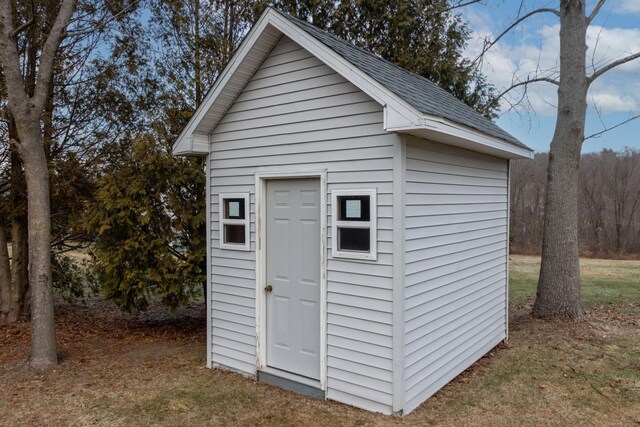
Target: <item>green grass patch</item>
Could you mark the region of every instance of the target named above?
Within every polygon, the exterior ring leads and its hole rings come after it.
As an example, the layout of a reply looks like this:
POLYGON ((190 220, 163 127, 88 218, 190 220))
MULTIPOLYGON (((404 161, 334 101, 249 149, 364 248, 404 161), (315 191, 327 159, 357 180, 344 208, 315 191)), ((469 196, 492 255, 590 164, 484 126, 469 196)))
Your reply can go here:
MULTIPOLYGON (((582 296, 588 309, 594 309, 603 306, 615 306, 624 313, 634 311, 633 304, 640 304, 640 261, 630 261, 587 259, 581 259, 582 296)), ((517 309, 534 301, 540 266, 540 257, 513 255, 510 258, 510 299, 512 303, 512 309, 517 309)))

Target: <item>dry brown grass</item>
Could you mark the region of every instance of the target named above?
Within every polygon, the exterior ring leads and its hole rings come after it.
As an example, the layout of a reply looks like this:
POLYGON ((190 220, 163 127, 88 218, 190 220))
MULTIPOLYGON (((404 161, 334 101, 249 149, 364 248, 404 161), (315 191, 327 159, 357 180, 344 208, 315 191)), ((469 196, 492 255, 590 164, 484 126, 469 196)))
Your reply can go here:
POLYGON ((402 419, 374 414, 336 403, 311 399, 253 381, 235 374, 204 368, 205 325, 202 306, 189 307, 171 316, 156 308, 142 317, 121 315, 107 303, 98 303, 87 308, 64 305, 57 308, 59 347, 63 358, 58 370, 39 375, 28 368, 29 325, 0 326, 0 424, 10 426, 70 425, 119 426, 153 425, 308 426, 459 425, 497 426, 524 425, 632 425, 640 420, 640 298, 640 262, 631 266, 585 261, 587 286, 594 288, 585 295, 595 301, 586 320, 569 323, 531 319, 527 314, 534 292, 536 259, 514 257, 512 273, 512 312, 509 345, 496 349, 409 415, 402 419), (614 293, 599 293, 608 283, 618 290, 614 293))

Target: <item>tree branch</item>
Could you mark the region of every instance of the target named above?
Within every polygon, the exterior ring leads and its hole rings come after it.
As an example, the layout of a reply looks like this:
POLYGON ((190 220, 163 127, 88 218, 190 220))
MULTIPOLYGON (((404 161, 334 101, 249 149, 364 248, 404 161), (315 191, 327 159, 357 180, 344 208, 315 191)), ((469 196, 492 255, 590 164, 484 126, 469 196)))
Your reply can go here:
POLYGON ((97 27, 101 27, 104 28, 111 24, 111 23, 115 21, 137 6, 138 1, 134 1, 128 6, 121 10, 105 22, 99 22, 95 23, 96 27, 76 31, 70 31, 67 36, 74 37, 84 35, 95 32, 97 27))
POLYGON ((481 53, 473 60, 472 64, 474 64, 493 46, 503 37, 519 24, 530 17, 540 13, 552 13, 559 17, 561 13, 557 10, 552 8, 539 8, 528 13, 517 19, 492 41, 485 44, 483 48, 481 53))
POLYGON ((7 93, 7 98, 12 109, 24 109, 26 105, 27 95, 24 89, 24 83, 20 68, 20 59, 17 44, 13 34, 14 32, 12 10, 10 0, 0 0, 0 62, 4 71, 5 85, 7 93))
POLYGON ((599 0, 598 2, 587 19, 587 24, 588 26, 595 17, 596 17, 600 10, 606 2, 606 0, 599 0))
POLYGON ((528 79, 524 81, 513 84, 508 88, 499 94, 496 98, 499 99, 515 88, 532 83, 541 82, 545 82, 553 84, 559 86, 559 82, 556 80, 549 77, 537 77, 539 78, 528 79))
POLYGON ((186 260, 186 259, 185 255, 179 252, 172 247, 171 246, 168 242, 166 246, 170 253, 172 254, 177 258, 181 260, 186 260))
POLYGON ((14 30, 12 35, 14 38, 18 35, 23 31, 30 27, 35 21, 35 19, 33 15, 29 20, 14 30))
POLYGON ((38 111, 44 111, 49 91, 49 87, 52 83, 53 79, 55 58, 59 47, 66 34, 66 29, 76 8, 77 0, 63 0, 59 12, 42 48, 38 78, 34 95, 34 103, 38 111))
POLYGON ((443 12, 448 12, 452 10, 481 2, 483 0, 472 0, 464 1, 460 0, 457 4, 454 4, 450 7, 444 10, 443 12))
POLYGON ((589 85, 599 77, 605 73, 619 66, 632 61, 636 59, 640 58, 640 51, 633 54, 612 62, 605 66, 595 71, 588 79, 588 83, 589 85))
POLYGON ((597 138, 601 136, 605 133, 615 129, 626 124, 639 118, 640 118, 640 114, 638 114, 630 117, 625 120, 620 122, 615 125, 610 127, 606 127, 602 130, 598 132, 592 134, 584 138, 584 142, 585 141, 589 139, 597 138))
POLYGON ((23 24, 18 27, 12 34, 14 39, 18 35, 23 31, 30 27, 35 21, 35 5, 34 0, 32 0, 31 3, 31 16, 29 20, 23 24))

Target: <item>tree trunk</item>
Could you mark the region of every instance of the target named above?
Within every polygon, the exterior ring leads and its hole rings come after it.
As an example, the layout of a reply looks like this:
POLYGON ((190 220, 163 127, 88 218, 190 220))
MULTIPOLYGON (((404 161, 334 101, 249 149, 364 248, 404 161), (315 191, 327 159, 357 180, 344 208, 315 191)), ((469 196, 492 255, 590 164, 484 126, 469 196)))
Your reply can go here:
MULTIPOLYGON (((77 0, 64 0, 50 4, 46 11, 56 18, 47 21, 47 34, 42 40, 37 66, 37 77, 30 68, 25 74, 16 35, 25 28, 15 28, 11 2, 0 0, 0 54, 8 109, 15 121, 19 142, 12 141, 17 147, 24 165, 28 196, 27 206, 29 254, 29 272, 32 300, 32 356, 31 365, 36 368, 50 368, 57 365, 57 360, 51 270, 50 243, 51 231, 49 174, 40 125, 55 74, 56 57, 77 4, 77 0)), ((29 49, 27 57, 33 58, 33 51, 29 49)), ((31 18, 42 18, 42 13, 31 18)), ((31 25, 31 32, 35 26, 31 25)))
POLYGON ((576 318, 585 314, 581 294, 578 236, 578 192, 579 164, 581 148, 584 138, 584 129, 586 116, 588 81, 586 77, 586 33, 587 23, 584 0, 561 0, 560 5, 560 78, 558 93, 558 109, 556 126, 550 149, 545 204, 542 255, 542 260, 536 298, 532 314, 541 317, 563 317, 576 318))
POLYGON ((23 314, 28 313, 28 309, 30 302, 26 301, 29 286, 28 271, 28 251, 27 222, 25 217, 20 213, 15 213, 12 222, 12 243, 11 266, 11 295, 9 303, 9 311, 7 320, 10 322, 17 322, 21 318, 23 314))
POLYGON ((0 219, 0 321, 5 321, 8 317, 10 296, 11 294, 11 279, 10 264, 6 236, 6 228, 4 223, 0 219))
POLYGON ((201 62, 201 57, 200 20, 200 4, 199 0, 194 1, 194 67, 195 89, 195 107, 198 108, 201 102, 202 98, 201 62))
POLYGON ((29 275, 31 286, 32 355, 31 362, 32 367, 39 369, 48 369, 57 365, 57 358, 51 271, 50 238, 51 234, 50 211, 50 195, 48 166, 40 133, 39 119, 31 125, 23 123, 21 146, 20 152, 25 166, 25 172, 28 194, 29 275))
MULTIPOLYGON (((29 303, 26 299, 29 285, 28 272, 28 243, 26 205, 26 186, 24 174, 22 170, 22 163, 16 150, 12 148, 11 159, 11 198, 12 226, 11 231, 12 239, 10 295, 8 302, 7 322, 16 322, 28 311, 29 303)), ((10 119, 9 134, 10 138, 18 140, 14 122, 10 119)))

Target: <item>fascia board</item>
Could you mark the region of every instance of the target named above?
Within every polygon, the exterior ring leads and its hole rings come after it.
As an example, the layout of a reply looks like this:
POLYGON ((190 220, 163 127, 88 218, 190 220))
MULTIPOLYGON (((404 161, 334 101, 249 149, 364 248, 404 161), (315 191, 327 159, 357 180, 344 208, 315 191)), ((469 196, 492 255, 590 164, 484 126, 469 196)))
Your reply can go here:
POLYGON ((532 159, 534 155, 534 151, 527 148, 517 146, 501 139, 489 136, 476 130, 440 117, 427 115, 423 115, 420 125, 414 126, 398 126, 386 130, 403 133, 415 133, 421 131, 432 133, 446 135, 458 139, 470 142, 480 147, 484 147, 502 153, 500 157, 515 159, 532 159))
POLYGON ((197 127, 221 93, 239 66, 251 50, 268 24, 270 13, 273 12, 270 8, 258 21, 250 31, 234 56, 224 69, 214 85, 206 95, 202 103, 191 118, 177 139, 172 148, 173 155, 204 155, 208 154, 208 145, 205 152, 195 151, 203 147, 193 145, 191 135, 197 127))

